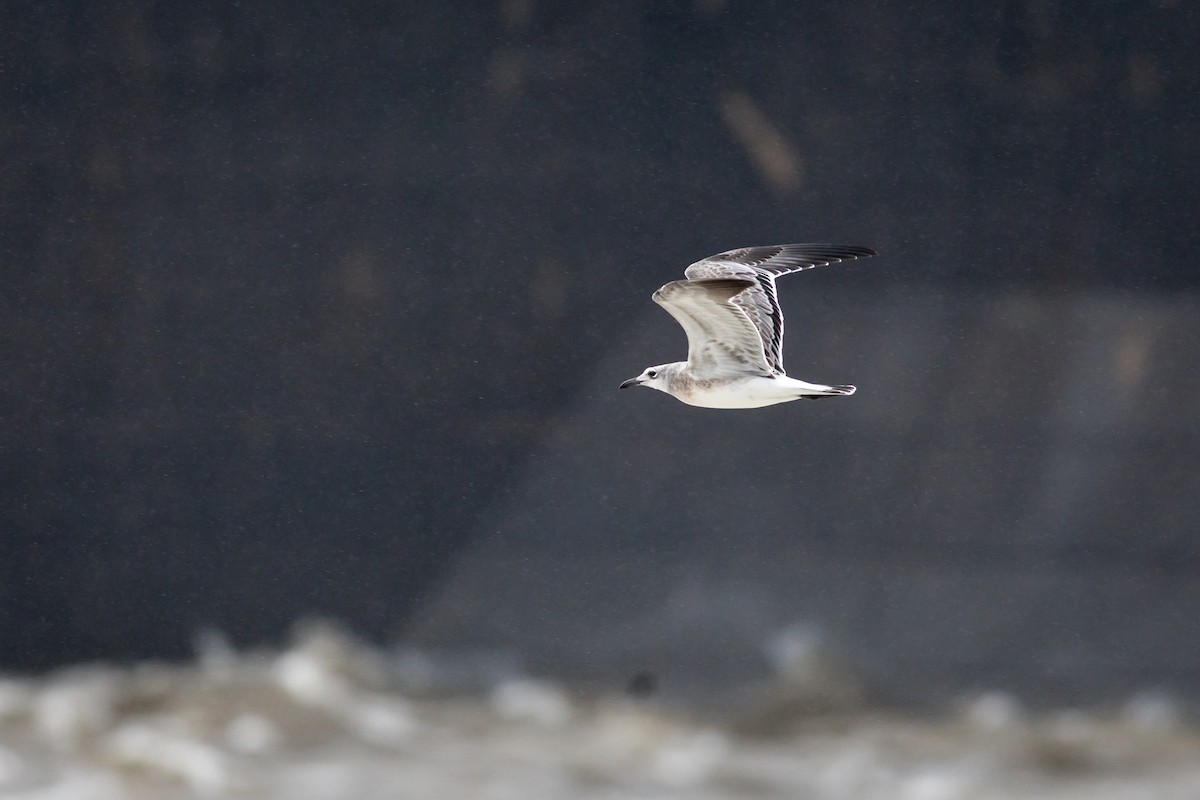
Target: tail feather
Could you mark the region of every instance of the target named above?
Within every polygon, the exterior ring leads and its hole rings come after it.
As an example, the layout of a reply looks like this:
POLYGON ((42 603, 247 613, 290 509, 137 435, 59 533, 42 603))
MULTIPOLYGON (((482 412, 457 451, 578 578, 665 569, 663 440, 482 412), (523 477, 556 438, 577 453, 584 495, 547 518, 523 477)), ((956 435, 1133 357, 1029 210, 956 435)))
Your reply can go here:
POLYGON ((852 385, 835 385, 823 387, 819 393, 807 394, 802 395, 801 399, 815 400, 835 396, 848 396, 854 394, 856 387, 852 385))

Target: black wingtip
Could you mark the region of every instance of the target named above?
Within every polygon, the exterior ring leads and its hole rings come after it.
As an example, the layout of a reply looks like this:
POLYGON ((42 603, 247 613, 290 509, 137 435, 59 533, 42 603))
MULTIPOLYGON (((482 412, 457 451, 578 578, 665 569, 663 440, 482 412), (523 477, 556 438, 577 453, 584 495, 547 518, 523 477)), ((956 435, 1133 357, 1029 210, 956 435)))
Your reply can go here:
POLYGON ((870 247, 855 245, 847 245, 827 243, 820 244, 801 244, 783 245, 784 251, 792 247, 799 253, 810 256, 816 256, 834 259, 843 259, 864 258, 874 256, 878 254, 876 250, 870 247))
POLYGON ((848 396, 855 393, 856 387, 852 385, 835 385, 827 387, 821 394, 806 394, 801 396, 801 399, 811 400, 824 399, 829 397, 842 396, 848 396))

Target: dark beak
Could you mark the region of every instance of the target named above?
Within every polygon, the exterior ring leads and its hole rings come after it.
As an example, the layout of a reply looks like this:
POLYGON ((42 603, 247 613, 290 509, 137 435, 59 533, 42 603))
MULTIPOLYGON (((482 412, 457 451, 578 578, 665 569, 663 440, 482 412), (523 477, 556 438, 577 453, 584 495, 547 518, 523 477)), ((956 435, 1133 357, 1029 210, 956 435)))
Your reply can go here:
POLYGON ((635 386, 640 385, 642 381, 638 378, 632 378, 623 382, 618 388, 623 389, 635 386))

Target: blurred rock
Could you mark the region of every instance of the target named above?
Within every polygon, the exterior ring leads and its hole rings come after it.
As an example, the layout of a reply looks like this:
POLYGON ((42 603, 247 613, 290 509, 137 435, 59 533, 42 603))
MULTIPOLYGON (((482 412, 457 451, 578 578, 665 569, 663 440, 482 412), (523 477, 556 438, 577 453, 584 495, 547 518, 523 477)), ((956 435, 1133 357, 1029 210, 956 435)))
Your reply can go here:
POLYGON ((232 765, 229 758, 217 748, 205 742, 173 733, 158 726, 143 722, 130 722, 119 727, 106 738, 105 751, 117 765, 146 770, 170 779, 182 780, 195 794, 206 797, 215 797, 227 794, 233 786, 234 780, 232 765))
POLYGON ((855 668, 831 646, 818 627, 806 625, 796 625, 781 630, 766 643, 764 651, 774 671, 774 680, 765 687, 748 693, 743 702, 744 709, 736 715, 734 726, 738 732, 761 735, 777 735, 786 731, 798 722, 815 715, 847 713, 864 707, 870 698, 866 683, 855 668))
POLYGON ((557 727, 565 724, 572 715, 571 702, 560 688, 549 682, 531 679, 507 680, 496 686, 490 697, 490 707, 503 719, 529 721, 545 727, 557 727))
POLYGON ((48 679, 34 698, 32 708, 34 726, 44 741, 58 749, 68 750, 77 747, 84 739, 105 731, 113 721, 119 676, 115 670, 93 668, 64 671, 48 679))
POLYGON ((1150 733, 1171 733, 1177 731, 1183 723, 1183 713, 1178 699, 1168 693, 1160 691, 1145 691, 1133 695, 1125 704, 1121 710, 1121 719, 1138 729, 1150 733))
POLYGON ((1018 700, 1010 692, 992 691, 983 693, 965 703, 961 713, 965 722, 974 729, 985 731, 998 731, 1011 729, 1023 720, 1023 710, 1018 700))
POLYGON ((277 725, 265 716, 255 713, 244 713, 237 716, 229 722, 224 731, 224 741, 229 748, 236 752, 247 754, 262 754, 276 751, 284 744, 284 738, 277 725))

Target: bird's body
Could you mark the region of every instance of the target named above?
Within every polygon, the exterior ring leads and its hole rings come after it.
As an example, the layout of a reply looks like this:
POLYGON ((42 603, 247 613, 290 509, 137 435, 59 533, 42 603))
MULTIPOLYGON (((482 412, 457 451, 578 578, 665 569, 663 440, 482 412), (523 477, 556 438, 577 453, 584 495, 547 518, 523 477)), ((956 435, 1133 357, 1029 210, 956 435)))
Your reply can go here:
POLYGON ((685 404, 702 407, 726 409, 757 408, 803 398, 815 399, 821 397, 853 394, 854 386, 825 386, 797 380, 785 375, 751 375, 720 380, 695 379, 686 368, 686 362, 678 362, 680 374, 673 380, 669 380, 667 392, 685 404))
POLYGON ((688 360, 647 368, 642 374, 621 384, 621 388, 642 385, 663 391, 690 405, 722 409, 755 408, 798 399, 808 399, 853 394, 855 386, 813 384, 791 378, 784 373, 782 357, 783 318, 776 297, 774 280, 777 276, 836 262, 875 255, 872 249, 855 246, 818 244, 794 244, 735 249, 712 256, 687 267, 685 280, 667 283, 651 296, 681 324, 689 340, 688 360))

